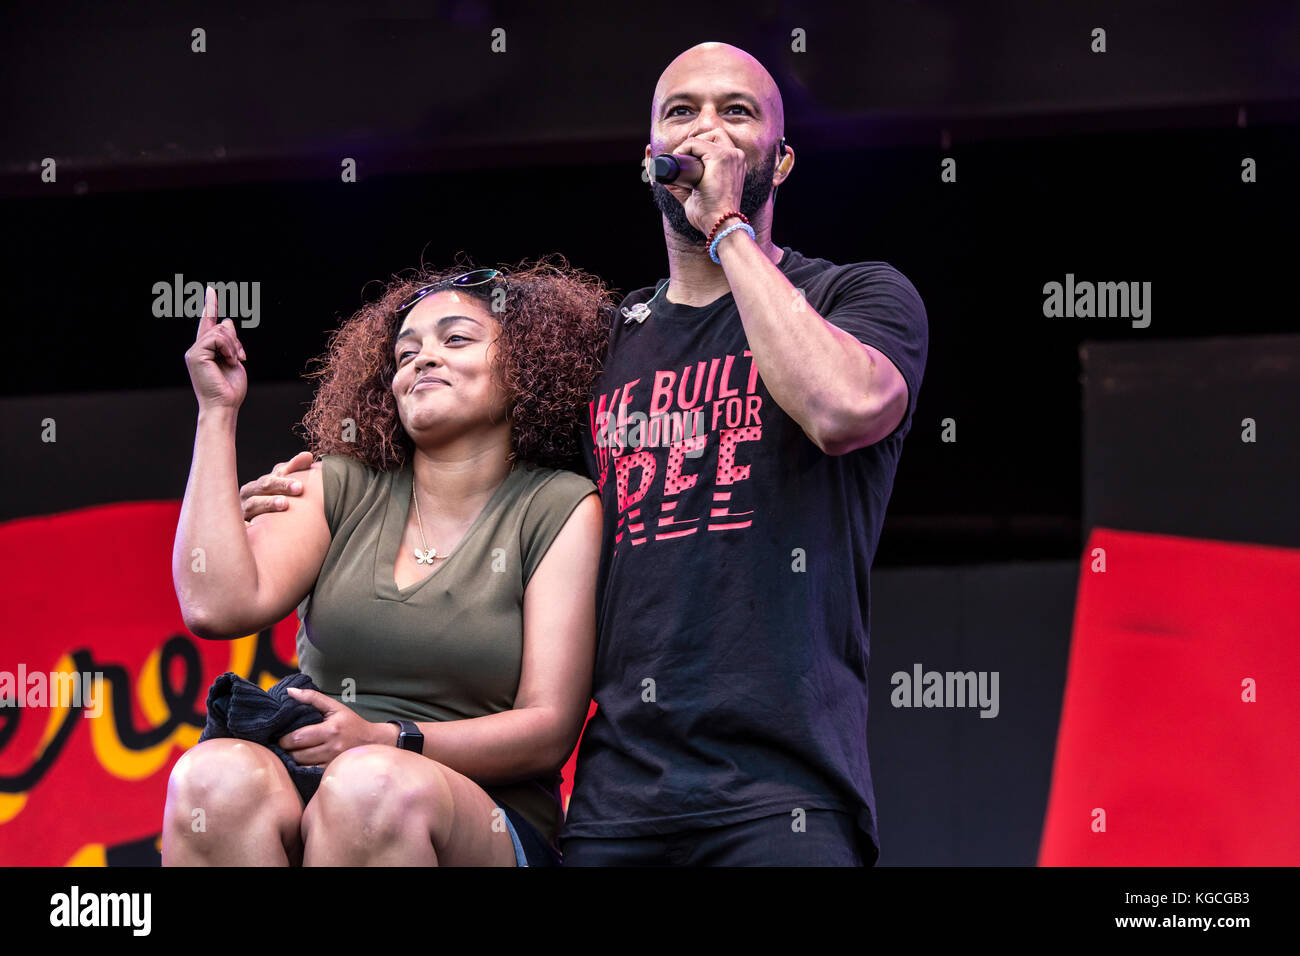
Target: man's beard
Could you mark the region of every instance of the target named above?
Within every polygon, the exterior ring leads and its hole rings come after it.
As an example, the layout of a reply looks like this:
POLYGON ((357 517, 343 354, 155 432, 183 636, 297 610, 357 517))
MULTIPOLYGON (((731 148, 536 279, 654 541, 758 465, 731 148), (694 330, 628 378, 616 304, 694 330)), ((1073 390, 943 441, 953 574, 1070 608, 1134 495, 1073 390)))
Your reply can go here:
MULTIPOLYGON (((774 152, 762 166, 746 171, 739 211, 751 220, 772 194, 776 160, 774 152)), ((703 245, 708 237, 691 224, 685 213, 684 205, 662 184, 655 181, 652 185, 653 200, 674 231, 691 242, 703 245)))

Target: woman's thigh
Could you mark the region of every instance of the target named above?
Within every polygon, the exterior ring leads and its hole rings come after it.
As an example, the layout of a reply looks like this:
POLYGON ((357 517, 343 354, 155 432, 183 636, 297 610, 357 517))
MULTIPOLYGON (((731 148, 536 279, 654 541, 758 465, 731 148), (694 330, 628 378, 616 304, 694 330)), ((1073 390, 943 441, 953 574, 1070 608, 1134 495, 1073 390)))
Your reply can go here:
POLYGON ((317 792, 304 813, 303 830, 310 842, 314 825, 322 821, 333 827, 350 821, 357 826, 373 826, 378 815, 386 828, 418 820, 434 849, 440 866, 515 865, 515 853, 504 812, 480 786, 460 773, 428 757, 391 747, 368 745, 347 750, 328 765, 317 792))

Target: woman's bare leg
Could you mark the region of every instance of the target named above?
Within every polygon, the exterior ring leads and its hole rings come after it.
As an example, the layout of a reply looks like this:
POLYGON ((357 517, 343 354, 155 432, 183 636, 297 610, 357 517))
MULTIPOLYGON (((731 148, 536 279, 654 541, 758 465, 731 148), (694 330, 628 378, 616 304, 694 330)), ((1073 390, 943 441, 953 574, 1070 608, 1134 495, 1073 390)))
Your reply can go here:
POLYGON ((329 763, 319 789, 303 813, 301 829, 305 843, 304 866, 377 865, 515 866, 515 854, 502 812, 489 795, 467 777, 427 757, 390 747, 371 745, 348 750, 329 763))
POLYGON ((283 763, 267 748, 252 742, 231 738, 217 738, 200 743, 185 753, 174 766, 169 780, 162 837, 163 866, 210 865, 301 866, 302 844, 300 829, 302 802, 283 763))

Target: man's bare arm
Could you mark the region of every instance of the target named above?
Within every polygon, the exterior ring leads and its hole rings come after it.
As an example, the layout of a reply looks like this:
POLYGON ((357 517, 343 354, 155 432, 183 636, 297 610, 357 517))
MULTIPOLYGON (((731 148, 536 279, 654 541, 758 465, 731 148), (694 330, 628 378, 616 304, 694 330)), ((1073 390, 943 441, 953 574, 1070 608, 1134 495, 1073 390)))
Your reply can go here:
POLYGON ((747 234, 737 230, 719 243, 717 252, 727 276, 758 371, 772 398, 825 453, 838 456, 886 438, 902 420, 908 405, 908 389, 902 375, 887 357, 825 320, 800 295, 776 265, 769 260, 747 234))

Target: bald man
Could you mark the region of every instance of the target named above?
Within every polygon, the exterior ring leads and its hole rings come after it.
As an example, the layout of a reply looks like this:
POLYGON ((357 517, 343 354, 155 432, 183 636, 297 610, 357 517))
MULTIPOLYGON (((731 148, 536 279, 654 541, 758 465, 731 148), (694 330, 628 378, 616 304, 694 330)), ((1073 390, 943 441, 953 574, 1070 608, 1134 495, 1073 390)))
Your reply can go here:
MULTIPOLYGON (((756 58, 725 43, 703 43, 682 53, 664 71, 654 92, 647 156, 669 152, 699 156, 705 171, 696 188, 652 183, 669 257, 669 277, 629 295, 615 320, 607 361, 592 404, 587 465, 602 494, 606 540, 599 571, 599 645, 593 693, 599 707, 584 731, 562 841, 565 865, 873 865, 879 853, 867 741, 870 569, 905 435, 909 431, 928 349, 927 315, 913 284, 885 262, 835 264, 771 243, 775 192, 795 167, 777 85, 756 58)), ((828 227, 857 229, 828 208, 823 218, 828 227)))

